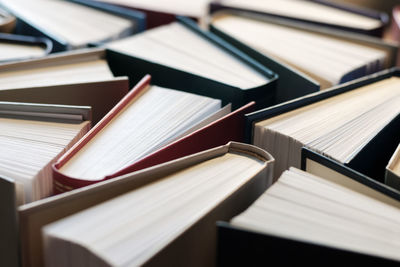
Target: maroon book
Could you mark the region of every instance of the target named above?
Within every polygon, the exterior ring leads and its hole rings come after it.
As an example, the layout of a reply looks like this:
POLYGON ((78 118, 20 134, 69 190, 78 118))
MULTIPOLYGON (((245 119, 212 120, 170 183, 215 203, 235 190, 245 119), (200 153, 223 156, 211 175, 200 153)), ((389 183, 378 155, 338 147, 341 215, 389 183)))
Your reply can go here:
POLYGON ((223 145, 230 141, 244 142, 244 114, 253 111, 254 105, 254 101, 209 124, 191 133, 156 151, 136 162, 114 173, 112 173, 99 180, 92 181, 67 176, 58 170, 64 165, 116 116, 132 99, 139 95, 149 85, 151 77, 147 75, 90 131, 53 165, 54 193, 56 194, 75 189, 109 179, 151 166, 169 161, 198 152, 218 146, 223 145))

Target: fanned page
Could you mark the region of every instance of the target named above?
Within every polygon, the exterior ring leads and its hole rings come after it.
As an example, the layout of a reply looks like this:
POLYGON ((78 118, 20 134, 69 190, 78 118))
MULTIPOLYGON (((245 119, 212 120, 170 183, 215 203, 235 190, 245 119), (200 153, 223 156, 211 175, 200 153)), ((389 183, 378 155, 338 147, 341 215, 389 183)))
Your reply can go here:
MULTIPOLYGON (((46 53, 45 48, 39 45, 32 45, 8 42, 2 42, 0 39, 0 61, 4 61, 8 60, 19 59, 24 58, 22 59, 44 56, 46 53)), ((1 25, 1 20, 0 23, 1 25)))
POLYGON ((17 119, 0 118, 0 141, 1 145, 0 154, 0 177, 6 177, 14 179, 18 183, 22 183, 25 196, 25 200, 29 202, 43 198, 51 194, 53 185, 51 164, 55 162, 59 157, 88 131, 90 126, 90 122, 74 123, 64 123, 17 119))
POLYGON ((324 35, 253 19, 231 15, 223 15, 215 18, 212 23, 213 26, 258 51, 266 55, 280 60, 285 63, 306 74, 318 81, 323 89, 343 82, 343 79, 348 80, 354 79, 377 71, 383 69, 385 60, 387 56, 385 51, 379 49, 324 35))
POLYGON ((140 0, 98 0, 99 2, 103 2, 107 3, 120 5, 129 7, 161 12, 187 16, 191 17, 200 18, 206 16, 208 8, 208 3, 212 0, 194 0, 190 1, 182 0, 171 0, 167 1, 163 0, 148 0, 144 1, 140 0))
POLYGON ((171 24, 152 29, 134 36, 108 44, 108 48, 113 50, 167 66, 231 85, 244 89, 256 87, 265 84, 269 80, 244 63, 234 57, 204 38, 182 25, 176 22, 171 24))
POLYGON ((192 127, 221 108, 221 101, 214 99, 189 93, 154 86, 150 86, 139 97, 134 99, 77 153, 60 168, 60 172, 68 176, 81 179, 94 181, 103 179, 106 175, 111 175, 135 162, 159 148, 171 142, 192 127))
POLYGON ((279 179, 255 202, 244 212, 233 219, 230 224, 239 227, 274 236, 292 239, 329 247, 343 249, 351 251, 390 259, 399 261, 400 257, 398 252, 400 248, 399 230, 400 212, 398 208, 390 205, 328 180, 291 168, 290 171, 285 171, 279 179))
POLYGON ((248 0, 244 1, 238 0, 220 0, 219 3, 231 7, 240 8, 279 15, 318 22, 339 26, 355 28, 365 30, 372 30, 382 26, 382 22, 378 19, 369 17, 349 11, 343 10, 316 2, 300 0, 248 0))
POLYGON ((49 64, 42 64, 38 63, 35 67, 29 66, 26 67, 22 66, 18 68, 11 68, 0 71, 0 90, 9 89, 15 89, 27 87, 35 87, 55 85, 68 84, 83 82, 92 82, 101 80, 110 79, 114 77, 105 59, 91 58, 81 60, 71 61, 67 59, 61 60, 55 63, 49 64))
POLYGON ((348 163, 372 138, 400 113, 400 77, 391 77, 306 106, 256 123, 254 134, 254 144, 267 150, 276 158, 275 177, 279 176, 281 172, 291 166, 300 167, 301 151, 302 146, 306 146, 341 163, 348 163))
POLYGON ((133 22, 127 19, 111 14, 78 4, 60 0, 2 0, 1 3, 14 14, 35 27, 53 38, 67 43, 70 48, 74 48, 83 47, 90 43, 110 40, 129 35, 132 31, 133 26, 133 22))
MULTIPOLYGON (((165 177, 148 185, 115 198, 44 227, 44 241, 46 266, 57 266, 61 261, 67 266, 96 266, 101 263, 105 266, 141 266, 197 222, 205 216, 229 196, 251 180, 265 167, 265 162, 252 156, 241 153, 230 152, 224 155, 211 159, 165 177)), ((201 228, 196 229, 200 235, 208 234, 212 239, 192 240, 193 244, 190 249, 204 249, 204 242, 214 242, 212 237, 214 230, 201 228)), ((162 265, 171 266, 174 262, 163 262, 162 265)), ((181 247, 181 252, 189 247, 181 247)), ((212 222, 212 228, 216 227, 212 222)))

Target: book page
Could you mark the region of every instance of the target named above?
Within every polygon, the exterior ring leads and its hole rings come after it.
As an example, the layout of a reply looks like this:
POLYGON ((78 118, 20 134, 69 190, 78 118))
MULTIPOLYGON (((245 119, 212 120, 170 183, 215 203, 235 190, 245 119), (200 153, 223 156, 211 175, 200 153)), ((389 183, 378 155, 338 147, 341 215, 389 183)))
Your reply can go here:
POLYGON ((112 78, 114 77, 105 59, 91 59, 89 60, 85 60, 81 62, 64 62, 60 60, 60 63, 49 65, 50 66, 37 64, 37 66, 25 68, 21 65, 22 68, 0 71, 0 90, 5 89, 12 89, 28 87, 38 87, 43 86, 67 84, 83 82, 92 82, 112 78))
POLYGON ((52 185, 51 164, 56 161, 58 157, 89 130, 90 123, 86 121, 78 124, 51 122, 28 120, 0 118, 0 141, 1 145, 0 156, 0 176, 9 177, 13 179, 17 182, 23 184, 25 200, 29 202, 51 195, 52 190, 52 185))
POLYGON ((352 79, 375 72, 383 67, 386 54, 383 50, 324 35, 253 19, 231 15, 218 16, 213 20, 212 25, 221 31, 233 37, 261 53, 281 61, 308 75, 320 82, 322 89, 341 83, 343 78, 352 79))
POLYGON ((171 142, 192 127, 220 109, 222 101, 202 96, 156 86, 152 86, 139 97, 133 100, 115 117, 65 164, 59 171, 68 176, 92 181, 101 180, 107 175, 111 175, 135 162, 154 151, 171 142))
POLYGON ((334 182, 292 168, 290 171, 285 171, 275 184, 270 187, 266 192, 243 213, 237 216, 231 221, 233 225, 274 236, 292 239, 309 243, 357 252, 396 260, 400 260, 398 253, 400 243, 397 237, 399 231, 400 213, 399 209, 334 182))
POLYGON ((373 30, 383 25, 380 20, 348 11, 311 1, 287 0, 248 0, 244 1, 238 0, 221 0, 220 2, 225 5, 239 8, 243 8, 260 12, 260 11, 279 15, 302 19, 345 27, 357 28, 365 30, 373 30))
MULTIPOLYGON (((44 231, 46 263, 50 266, 55 265, 69 255, 68 250, 69 242, 76 244, 77 251, 81 251, 87 255, 80 257, 73 257, 72 265, 78 265, 91 266, 91 259, 101 259, 113 266, 137 266, 142 265, 200 220, 205 217, 223 201, 250 181, 265 166, 263 161, 242 153, 226 153, 228 154, 211 159, 170 175, 160 180, 53 223, 45 227, 44 231), (63 245, 55 246, 57 240, 67 242, 63 245), (81 246, 87 249, 80 250, 81 246)), ((202 249, 204 242, 211 239, 205 239, 195 243, 202 249)), ((199 232, 202 236, 207 229, 203 228, 199 232)), ((172 265, 165 261, 163 265, 172 265)), ((213 220, 212 228, 216 227, 213 220)))
POLYGON ((332 159, 342 163, 347 163, 373 138, 392 120, 399 114, 400 96, 398 88, 400 81, 399 77, 391 77, 314 103, 273 117, 256 123, 255 128, 262 128, 266 130, 255 130, 254 144, 264 148, 271 152, 278 162, 275 172, 275 177, 290 166, 300 167, 301 146, 305 146, 332 159), (289 152, 295 156, 288 157, 289 152), (289 142, 289 150, 287 143, 284 142, 289 142))
POLYGON ((150 61, 151 62, 162 64, 170 67, 241 88, 246 89, 263 85, 268 81, 266 77, 254 70, 249 66, 234 57, 204 38, 200 36, 178 23, 173 23, 168 25, 155 28, 128 38, 110 43, 106 46, 113 50, 150 61))
POLYGON ((8 60, 18 58, 30 58, 44 56, 45 54, 45 49, 42 47, 38 45, 26 45, 17 43, 13 43, 3 42, 4 43, 0 43, 0 61, 3 60, 8 60))

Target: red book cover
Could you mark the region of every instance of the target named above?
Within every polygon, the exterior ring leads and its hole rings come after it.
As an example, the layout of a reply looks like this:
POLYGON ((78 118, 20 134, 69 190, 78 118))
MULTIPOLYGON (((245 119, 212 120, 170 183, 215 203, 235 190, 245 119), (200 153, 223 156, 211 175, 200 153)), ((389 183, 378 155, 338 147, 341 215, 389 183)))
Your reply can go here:
MULTIPOLYGON (((183 137, 143 158, 135 163, 113 174, 106 176, 103 180, 112 178, 138 170, 142 169, 205 150, 228 143, 230 141, 244 142, 244 115, 254 110, 255 101, 248 104, 194 132, 183 137)), ((117 115, 119 111, 136 96, 142 92, 149 84, 150 80, 150 76, 146 76, 127 96, 85 136, 58 161, 53 167, 54 193, 60 193, 102 181, 101 180, 93 181, 89 181, 66 176, 60 172, 58 170, 82 148, 86 144, 103 128, 109 123, 111 119, 117 115)))
POLYGON ((146 89, 150 83, 151 77, 150 75, 146 75, 115 107, 111 109, 109 113, 79 141, 69 150, 52 166, 53 170, 53 180, 54 182, 53 186, 53 190, 55 194, 81 187, 88 185, 93 183, 93 181, 82 180, 66 176, 58 171, 65 163, 69 160, 100 131, 133 99, 146 89))

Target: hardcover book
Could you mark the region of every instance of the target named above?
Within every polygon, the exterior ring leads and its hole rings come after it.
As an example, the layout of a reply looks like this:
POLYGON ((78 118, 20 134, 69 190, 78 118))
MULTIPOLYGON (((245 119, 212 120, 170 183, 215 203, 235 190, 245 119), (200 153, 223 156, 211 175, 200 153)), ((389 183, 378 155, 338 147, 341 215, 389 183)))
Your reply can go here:
POLYGON ((334 179, 328 176, 315 175, 292 168, 282 173, 277 181, 258 199, 245 211, 232 219, 230 223, 220 222, 218 226, 218 257, 220 266, 245 265, 254 265, 265 259, 265 254, 269 254, 269 259, 282 264, 290 264, 294 257, 299 264, 310 265, 322 265, 328 263, 335 265, 369 264, 383 266, 397 266, 400 259, 397 253, 397 232, 400 202, 347 177, 340 179, 334 179))
POLYGON ((252 128, 252 142, 256 145, 268 150, 277 160, 275 171, 275 178, 279 177, 280 173, 291 166, 300 168, 301 160, 301 150, 304 146, 322 154, 340 163, 348 166, 374 179, 383 182, 384 170, 388 161, 400 140, 396 133, 399 129, 399 106, 397 102, 399 92, 399 72, 396 68, 369 76, 341 86, 335 87, 325 92, 318 93, 247 115, 249 128, 252 128))
POLYGON ((326 29, 309 24, 295 24, 287 20, 279 20, 273 17, 259 16, 249 13, 232 11, 217 13, 212 18, 212 29, 243 51, 247 52, 261 63, 262 57, 269 57, 275 60, 286 64, 310 77, 318 82, 323 90, 324 89, 394 66, 398 48, 397 44, 383 41, 377 38, 348 33, 343 31, 326 29), (259 38, 263 35, 265 39, 259 38))
MULTIPOLYGON (((186 221, 182 224, 162 219, 149 224, 150 230, 160 222, 161 230, 168 235, 160 243, 152 245, 145 257, 136 257, 137 253, 142 250, 134 249, 135 246, 128 245, 128 257, 137 263, 146 261, 166 265, 214 265, 216 248, 215 224, 216 220, 225 220, 241 212, 260 195, 271 182, 271 173, 274 160, 268 153, 256 147, 232 142, 227 145, 221 146, 140 171, 128 174, 42 200, 19 208, 20 228, 23 262, 23 266, 44 266, 43 251, 47 250, 48 260, 47 264, 52 264, 53 260, 48 252, 53 249, 49 236, 46 237, 45 247, 42 247, 42 239, 41 230, 43 226, 61 219, 79 212, 92 207, 96 209, 102 205, 132 194, 141 194, 157 184, 172 183, 159 193, 164 192, 160 196, 163 210, 179 203, 187 208, 177 208, 182 211, 188 211, 191 218, 189 222, 185 212, 177 217, 170 217, 186 221), (178 203, 172 200, 170 204, 163 194, 173 193, 169 190, 177 191, 178 203), (208 191, 207 198, 201 197, 213 181, 222 186, 213 186, 212 194, 208 191), (176 226, 179 224, 184 227, 170 233, 168 225, 176 226), (188 208, 191 204, 204 206, 201 212, 196 208, 188 208), (186 191, 191 197, 198 196, 191 201, 185 202, 186 191), (179 175, 181 181, 174 186, 175 180, 179 175), (201 200, 213 203, 212 207, 201 200), (190 191, 183 190, 182 185, 190 191), (191 216, 192 211, 198 214, 191 216)), ((124 257, 110 258, 106 255, 93 254, 93 258, 100 257, 106 260, 95 260, 93 264, 120 262, 124 257)), ((148 201, 140 201, 132 206, 139 208, 141 204, 147 205, 148 201)), ((145 234, 149 237, 158 233, 151 231, 145 234)), ((66 265, 69 261, 62 260, 63 255, 58 259, 66 265)), ((156 200, 157 194, 151 194, 150 199, 156 200)), ((129 239, 136 244, 135 237, 130 235, 129 239)), ((158 208, 151 213, 157 216, 158 208)), ((87 252, 96 251, 88 247, 87 252)), ((149 215, 148 219, 157 217, 149 215)), ((89 262, 81 262, 86 266, 89 262)), ((97 244, 90 242, 89 246, 97 244)), ((116 218, 121 216, 111 216, 116 218)), ((144 248, 148 246, 138 246, 144 248)))
POLYGON ((19 35, 3 33, 0 33, 0 62, 14 61, 28 59, 33 58, 42 57, 50 53, 52 49, 53 44, 49 39, 41 37, 35 37, 19 35))
POLYGON ((131 165, 153 152, 163 147, 198 128, 198 124, 217 113, 220 114, 221 104, 220 100, 156 86, 150 85, 150 76, 147 76, 133 89, 75 146, 61 159, 54 166, 54 172, 55 188, 60 191, 65 191, 73 184, 77 187, 82 186, 83 182, 90 184, 121 175, 128 172, 131 165))
POLYGON ((231 103, 234 110, 252 101, 256 101, 257 108, 268 106, 275 102, 275 86, 278 76, 269 69, 231 46, 211 33, 201 30, 192 20, 185 18, 180 18, 178 22, 156 28, 134 36, 108 44, 107 48, 113 55, 112 69, 114 65, 118 74, 126 74, 127 68, 120 61, 130 62, 130 80, 136 82, 146 74, 151 74, 155 85, 193 92, 222 100, 224 105, 231 103), (194 92, 193 88, 198 88, 194 92))
POLYGON ((25 35, 44 36, 49 38, 54 42, 53 52, 85 47, 94 43, 101 43, 119 38, 125 37, 144 29, 144 21, 145 17, 142 13, 134 11, 128 11, 122 8, 108 7, 110 6, 100 7, 87 3, 82 3, 78 0, 65 1, 63 0, 37 0, 33 1, 25 0, 3 0, 1 3, 2 6, 17 17, 17 24, 15 33, 25 35), (54 15, 55 9, 63 12, 58 12, 54 15))
POLYGON ((0 140, 1 144, 0 157, 0 193, 1 204, 0 213, 1 221, 0 233, 2 237, 0 241, 1 254, 0 265, 5 266, 17 266, 20 262, 19 255, 18 218, 16 212, 17 206, 49 196, 52 192, 52 179, 51 164, 55 161, 70 147, 89 130, 91 116, 90 107, 53 105, 6 102, 0 102, 0 121, 1 133, 0 140))
POLYGON ((379 37, 383 34, 385 27, 389 23, 389 18, 386 13, 364 8, 360 6, 358 7, 342 3, 341 4, 328 1, 314 0, 283 0, 279 1, 267 0, 251 0, 247 1, 231 0, 219 0, 211 2, 210 13, 224 9, 239 10, 253 13, 261 16, 264 15, 287 19, 297 22, 306 22, 321 26, 353 32, 371 35, 379 37))
POLYGON ((125 95, 129 89, 129 82, 127 77, 114 77, 114 76, 107 62, 105 51, 100 49, 87 49, 89 50, 75 51, 53 54, 43 58, 12 62, 0 64, 0 101, 26 102, 54 104, 91 106, 93 109, 93 123, 96 124, 125 95))

